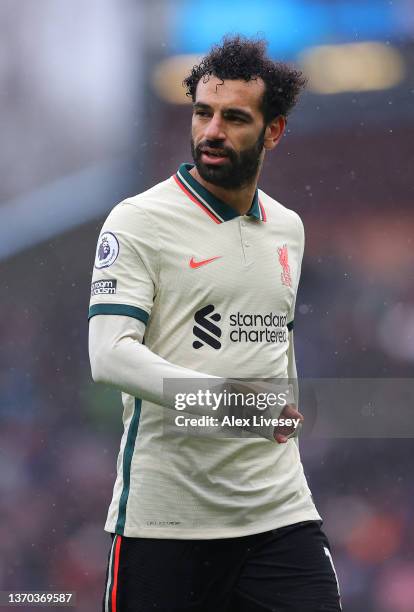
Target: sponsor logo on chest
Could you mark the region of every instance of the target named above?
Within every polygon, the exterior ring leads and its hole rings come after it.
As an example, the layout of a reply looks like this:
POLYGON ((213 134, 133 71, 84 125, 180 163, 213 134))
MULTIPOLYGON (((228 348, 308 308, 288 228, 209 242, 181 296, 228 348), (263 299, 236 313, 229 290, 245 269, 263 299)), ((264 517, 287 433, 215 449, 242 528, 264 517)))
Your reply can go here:
POLYGON ((222 347, 222 330, 223 324, 228 326, 228 336, 231 343, 284 343, 288 342, 287 315, 270 312, 265 314, 249 313, 230 313, 226 321, 211 303, 195 312, 194 317, 193 336, 194 334, 193 348, 197 350, 207 346, 217 350, 222 347), (221 326, 218 325, 221 320, 221 326))

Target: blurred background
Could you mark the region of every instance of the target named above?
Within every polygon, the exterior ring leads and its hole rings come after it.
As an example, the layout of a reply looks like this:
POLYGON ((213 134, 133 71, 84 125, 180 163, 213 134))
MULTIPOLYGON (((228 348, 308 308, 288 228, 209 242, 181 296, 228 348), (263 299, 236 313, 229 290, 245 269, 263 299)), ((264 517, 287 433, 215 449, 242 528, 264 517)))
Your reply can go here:
MULTIPOLYGON (((112 491, 120 436, 122 407, 119 393, 92 383, 87 352, 87 312, 91 274, 97 236, 108 211, 122 198, 139 192, 172 175, 182 161, 192 161, 189 147, 191 108, 180 84, 188 69, 226 32, 267 37, 271 57, 299 65, 309 79, 309 88, 289 120, 287 133, 276 151, 267 156, 260 187, 303 217, 307 241, 296 315, 295 338, 299 373, 303 377, 414 377, 414 2, 410 0, 238 0, 151 0, 41 0, 2 0, 0 4, 0 232, 1 302, 0 390, 0 590, 76 590, 79 612, 99 611, 109 542, 103 527, 112 491)), ((346 612, 414 612, 414 481, 412 475, 413 439, 304 439, 300 442, 305 471, 332 546, 346 612)))

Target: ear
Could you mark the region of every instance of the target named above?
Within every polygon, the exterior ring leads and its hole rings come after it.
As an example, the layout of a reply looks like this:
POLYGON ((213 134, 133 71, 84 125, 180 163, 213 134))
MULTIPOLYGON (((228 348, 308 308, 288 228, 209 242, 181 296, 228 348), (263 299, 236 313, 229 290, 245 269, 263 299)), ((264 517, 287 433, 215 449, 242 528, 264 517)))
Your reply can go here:
POLYGON ((286 124, 286 120, 284 116, 279 116, 275 118, 267 125, 264 136, 264 147, 266 150, 270 150, 276 147, 282 136, 285 129, 286 124))

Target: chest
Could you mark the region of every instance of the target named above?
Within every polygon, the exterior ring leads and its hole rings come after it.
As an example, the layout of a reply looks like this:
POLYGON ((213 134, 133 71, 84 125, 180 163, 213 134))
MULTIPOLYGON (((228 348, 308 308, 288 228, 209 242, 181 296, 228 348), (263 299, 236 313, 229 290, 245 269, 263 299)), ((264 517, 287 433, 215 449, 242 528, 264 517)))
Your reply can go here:
POLYGON ((262 222, 254 218, 242 216, 220 224, 212 222, 204 223, 201 227, 190 218, 162 237, 162 251, 160 255, 160 289, 164 298, 168 297, 170 302, 197 305, 209 302, 216 304, 236 304, 241 308, 255 310, 266 310, 275 309, 286 313, 292 305, 299 272, 300 258, 298 239, 281 224, 262 222))

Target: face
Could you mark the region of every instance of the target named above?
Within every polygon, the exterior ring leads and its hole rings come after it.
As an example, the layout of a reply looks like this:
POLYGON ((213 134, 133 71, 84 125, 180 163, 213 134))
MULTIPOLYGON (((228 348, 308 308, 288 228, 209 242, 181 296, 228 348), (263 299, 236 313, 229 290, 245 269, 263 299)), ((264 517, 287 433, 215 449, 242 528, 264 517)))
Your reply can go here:
POLYGON ((200 176, 206 181, 223 188, 236 189, 252 182, 257 176, 264 152, 266 128, 260 106, 265 87, 262 79, 252 80, 248 82, 241 80, 223 80, 211 75, 206 83, 200 80, 197 87, 193 109, 191 147, 193 159, 200 176))

